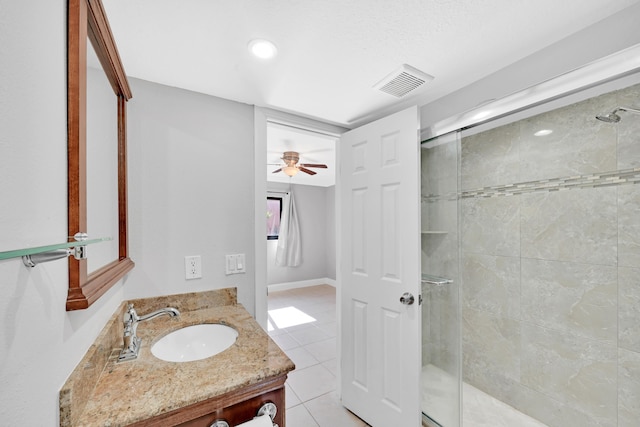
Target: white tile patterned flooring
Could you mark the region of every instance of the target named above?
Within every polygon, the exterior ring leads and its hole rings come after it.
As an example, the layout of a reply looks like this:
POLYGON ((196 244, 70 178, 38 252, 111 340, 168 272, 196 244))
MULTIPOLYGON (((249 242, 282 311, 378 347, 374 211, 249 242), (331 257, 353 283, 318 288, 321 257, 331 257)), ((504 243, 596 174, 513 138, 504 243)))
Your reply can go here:
MULTIPOLYGON (((270 292, 268 299, 269 321, 269 334, 296 365, 296 369, 289 374, 286 384, 286 427, 367 427, 367 424, 343 407, 336 392, 336 370, 337 366, 336 341, 336 298, 335 289, 329 285, 316 286, 280 291, 270 292)), ((545 425, 520 413, 513 408, 474 388, 465 383, 463 390, 464 396, 463 427, 501 426, 510 427, 541 427, 545 425)), ((429 382, 429 388, 436 387, 440 381, 435 378, 427 379, 436 371, 430 370, 428 374, 423 371, 423 379, 429 382)))
POLYGON ((269 334, 296 365, 296 369, 289 374, 286 384, 286 427, 365 427, 369 425, 343 407, 336 392, 336 314, 335 289, 328 284, 282 291, 270 292, 268 299, 269 321, 269 334))

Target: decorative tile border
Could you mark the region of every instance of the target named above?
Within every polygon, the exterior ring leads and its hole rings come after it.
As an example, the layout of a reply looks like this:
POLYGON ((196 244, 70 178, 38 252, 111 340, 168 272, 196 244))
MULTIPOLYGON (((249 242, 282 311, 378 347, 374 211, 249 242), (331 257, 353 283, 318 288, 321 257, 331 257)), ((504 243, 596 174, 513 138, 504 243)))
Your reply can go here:
POLYGON ((560 191, 579 188, 593 188, 629 184, 635 184, 640 183, 640 168, 633 168, 608 172, 585 175, 563 177, 534 181, 479 188, 480 189, 467 190, 460 193, 450 193, 442 195, 433 195, 423 196, 423 201, 431 202, 441 200, 452 200, 472 198, 480 198, 508 196, 537 192, 545 192, 560 191))

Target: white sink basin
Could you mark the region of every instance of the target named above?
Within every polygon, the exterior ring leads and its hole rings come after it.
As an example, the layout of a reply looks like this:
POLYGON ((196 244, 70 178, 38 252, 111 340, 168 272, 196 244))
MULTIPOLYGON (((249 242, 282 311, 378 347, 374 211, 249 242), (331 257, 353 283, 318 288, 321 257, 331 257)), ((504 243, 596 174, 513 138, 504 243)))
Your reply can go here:
POLYGON ((199 360, 210 357, 223 351, 231 346, 237 340, 238 332, 234 329, 225 325, 217 324, 200 324, 182 328, 170 333, 159 340, 151 347, 151 351, 154 356, 162 360, 173 362, 185 362, 199 360))

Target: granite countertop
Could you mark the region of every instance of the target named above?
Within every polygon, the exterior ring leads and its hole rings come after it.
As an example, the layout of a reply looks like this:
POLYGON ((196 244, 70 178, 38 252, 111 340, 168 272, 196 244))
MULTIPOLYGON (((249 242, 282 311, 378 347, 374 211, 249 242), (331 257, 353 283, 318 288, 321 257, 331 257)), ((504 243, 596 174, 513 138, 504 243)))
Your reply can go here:
POLYGON ((107 324, 98 340, 72 374, 60 393, 61 415, 60 426, 122 426, 147 419, 282 375, 294 369, 293 363, 273 341, 242 306, 235 303, 235 289, 232 289, 232 296, 224 305, 208 304, 193 304, 184 298, 201 298, 204 293, 188 294, 135 301, 134 305, 140 316, 161 307, 174 306, 182 312, 178 318, 163 316, 138 324, 137 335, 143 340, 138 359, 118 363, 117 359, 122 343, 116 348, 112 347, 102 369, 97 365, 108 344, 98 342, 100 338, 113 340, 117 334, 119 320, 122 335, 121 314, 126 307, 126 301, 114 315, 116 325, 107 324), (221 353, 202 360, 179 363, 160 360, 151 354, 150 347, 168 333, 186 326, 204 323, 221 323, 238 330, 238 337, 235 343, 221 353), (74 398, 87 401, 84 405, 72 402, 74 398))

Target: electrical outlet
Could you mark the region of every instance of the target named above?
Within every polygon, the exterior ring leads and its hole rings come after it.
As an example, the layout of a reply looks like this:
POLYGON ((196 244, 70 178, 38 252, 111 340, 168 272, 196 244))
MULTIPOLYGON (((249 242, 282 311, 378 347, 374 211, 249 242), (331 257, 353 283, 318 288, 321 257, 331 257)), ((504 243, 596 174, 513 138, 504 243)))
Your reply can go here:
POLYGON ((198 254, 198 256, 185 256, 185 278, 188 280, 200 278, 202 277, 201 264, 201 258, 198 254))

